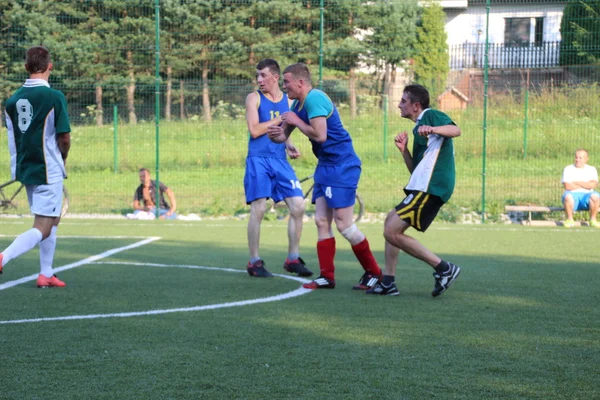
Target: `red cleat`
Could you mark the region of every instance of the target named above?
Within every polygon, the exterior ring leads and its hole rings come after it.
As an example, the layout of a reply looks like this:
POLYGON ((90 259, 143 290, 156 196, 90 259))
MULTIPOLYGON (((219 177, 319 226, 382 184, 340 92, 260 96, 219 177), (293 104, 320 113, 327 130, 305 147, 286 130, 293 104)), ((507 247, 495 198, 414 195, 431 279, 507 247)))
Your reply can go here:
POLYGON ((37 279, 37 284, 38 288, 59 287, 65 287, 66 285, 63 281, 59 280, 56 275, 51 276, 53 277, 48 278, 41 274, 40 273, 37 279))
POLYGON ((308 289, 334 289, 335 287, 335 280, 330 280, 324 277, 320 276, 318 278, 311 282, 303 284, 303 288, 308 289))

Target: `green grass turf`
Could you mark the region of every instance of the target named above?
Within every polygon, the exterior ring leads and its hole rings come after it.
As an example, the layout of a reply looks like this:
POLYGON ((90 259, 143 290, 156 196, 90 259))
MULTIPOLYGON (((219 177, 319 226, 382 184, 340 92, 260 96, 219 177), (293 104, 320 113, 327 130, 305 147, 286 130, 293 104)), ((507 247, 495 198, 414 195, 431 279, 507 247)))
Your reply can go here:
MULTIPOLYGON (((362 273, 346 241, 337 235, 337 289, 316 291, 284 301, 212 310, 129 317, 0 324, 0 398, 13 399, 325 399, 590 399, 600 397, 596 379, 600 355, 598 319, 598 250, 600 230, 579 228, 571 230, 514 226, 465 226, 435 223, 426 234, 411 233, 431 249, 463 267, 454 287, 437 299, 429 296, 434 283, 429 266, 402 254, 397 278, 401 296, 393 298, 369 296, 350 289, 362 273)), ((243 272, 247 257, 245 221, 214 220, 186 222, 66 220, 60 227, 55 266, 63 266, 106 251, 141 241, 140 236, 161 236, 161 240, 98 260, 117 264, 87 264, 58 274, 69 285, 63 289, 37 289, 33 281, 0 291, 0 320, 130 312, 200 306, 267 297, 296 290, 300 283, 282 278, 252 279, 243 272), (124 264, 133 262, 232 268, 240 273, 183 268, 164 268, 124 264), (63 236, 102 236, 93 239, 63 236)), ((273 272, 282 273, 281 264, 285 256, 285 222, 271 220, 263 225, 261 254, 273 272)), ((34 250, 6 265, 0 284, 37 273, 38 251, 34 250)), ((302 255, 313 270, 318 270, 315 251, 316 229, 307 222, 301 244, 302 255)), ((382 224, 361 224, 378 260, 383 263, 382 224)), ((31 220, 0 220, 2 235, 15 235, 29 228, 31 220)), ((12 242, 12 236, 0 236, 0 249, 12 242)))

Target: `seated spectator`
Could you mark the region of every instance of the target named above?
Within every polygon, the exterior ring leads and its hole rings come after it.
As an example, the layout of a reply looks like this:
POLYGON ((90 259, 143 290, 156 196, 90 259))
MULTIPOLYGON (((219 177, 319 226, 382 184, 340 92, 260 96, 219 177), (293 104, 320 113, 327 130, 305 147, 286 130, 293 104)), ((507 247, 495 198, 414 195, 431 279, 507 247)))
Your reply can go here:
POLYGON ((567 218, 564 222, 564 226, 568 228, 575 226, 573 218, 574 211, 578 211, 589 210, 590 221, 588 226, 595 227, 599 227, 600 225, 596 219, 596 217, 600 203, 600 194, 594 190, 598 184, 598 174, 596 168, 587 164, 588 160, 588 152, 583 149, 578 149, 575 153, 575 163, 564 168, 562 179, 565 190, 562 197, 562 201, 566 212, 567 218))
MULTIPOLYGON (((152 219, 156 212, 156 192, 157 182, 150 179, 150 171, 146 168, 139 169, 139 178, 141 183, 134 194, 133 206, 134 212, 132 216, 127 216, 133 219, 152 219)), ((172 220, 177 218, 176 212, 176 200, 173 191, 163 183, 159 183, 160 198, 159 219, 165 219, 172 220), (169 199, 169 203, 167 203, 164 196, 166 194, 169 199)))

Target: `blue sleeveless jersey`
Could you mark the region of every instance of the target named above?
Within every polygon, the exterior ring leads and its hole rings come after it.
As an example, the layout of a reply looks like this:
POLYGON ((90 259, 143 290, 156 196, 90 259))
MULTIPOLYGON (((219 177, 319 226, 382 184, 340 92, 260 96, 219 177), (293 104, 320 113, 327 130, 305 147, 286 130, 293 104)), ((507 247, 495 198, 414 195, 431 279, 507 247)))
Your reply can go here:
MULTIPOLYGON (((284 143, 276 143, 270 140, 267 134, 264 134, 257 138, 250 137, 248 148, 248 157, 255 156, 277 158, 286 159, 287 157, 284 143)), ((259 95, 259 103, 258 108, 259 122, 265 122, 273 119, 285 112, 289 111, 289 107, 287 94, 284 93, 281 100, 277 102, 274 102, 267 98, 261 91, 256 91, 259 95)))
POLYGON ((305 123, 310 124, 310 119, 317 117, 326 117, 327 131, 327 137, 325 142, 321 143, 311 140, 312 150, 321 165, 339 165, 343 164, 360 165, 360 160, 354 150, 351 137, 343 126, 337 109, 333 103, 325 93, 317 89, 312 89, 306 97, 302 105, 296 100, 292 105, 292 111, 300 117, 305 123))

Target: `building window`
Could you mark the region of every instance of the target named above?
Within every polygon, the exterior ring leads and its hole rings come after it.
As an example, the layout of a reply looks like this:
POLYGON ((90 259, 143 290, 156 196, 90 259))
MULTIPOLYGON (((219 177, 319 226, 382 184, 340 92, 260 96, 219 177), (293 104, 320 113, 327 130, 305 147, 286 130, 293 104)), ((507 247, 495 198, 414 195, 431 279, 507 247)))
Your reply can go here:
POLYGON ((530 42, 531 18, 505 18, 505 35, 504 39, 505 46, 510 47, 528 47, 530 42))
POLYGON ((537 17, 536 19, 535 17, 534 39, 534 46, 539 47, 543 45, 544 33, 544 18, 542 17, 537 17))

